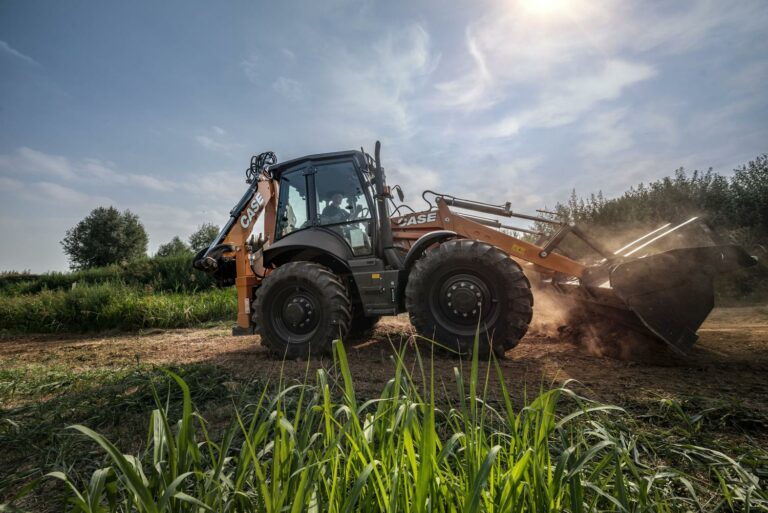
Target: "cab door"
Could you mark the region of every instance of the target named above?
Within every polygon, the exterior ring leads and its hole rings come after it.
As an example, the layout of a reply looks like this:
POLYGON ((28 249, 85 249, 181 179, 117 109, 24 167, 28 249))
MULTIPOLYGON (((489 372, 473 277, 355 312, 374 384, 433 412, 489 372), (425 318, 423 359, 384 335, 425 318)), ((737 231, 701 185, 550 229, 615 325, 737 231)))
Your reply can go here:
POLYGON ((330 161, 313 165, 314 191, 313 204, 316 224, 340 235, 349 246, 354 256, 369 256, 374 254, 375 248, 373 237, 374 224, 372 204, 367 183, 353 161, 330 161))

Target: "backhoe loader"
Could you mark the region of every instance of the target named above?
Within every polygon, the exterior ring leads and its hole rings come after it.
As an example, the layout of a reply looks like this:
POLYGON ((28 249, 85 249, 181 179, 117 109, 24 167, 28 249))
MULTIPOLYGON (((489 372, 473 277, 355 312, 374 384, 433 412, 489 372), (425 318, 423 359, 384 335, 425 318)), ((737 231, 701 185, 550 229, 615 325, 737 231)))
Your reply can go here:
POLYGON ((422 195, 431 208, 417 212, 405 205, 400 186, 388 187, 380 158, 380 142, 376 142, 373 158, 362 150, 311 155, 279 163, 271 151, 253 157, 246 173, 247 191, 230 213, 229 220, 210 246, 196 255, 193 266, 214 276, 221 285, 236 285, 239 310, 234 334, 258 334, 266 348, 279 357, 296 358, 329 352, 333 340, 373 326, 381 316, 407 312, 417 333, 461 355, 470 352, 479 329, 481 355, 501 355, 518 344, 531 323, 534 299, 530 283, 582 306, 590 314, 582 318, 607 319, 663 343, 678 352, 687 352, 697 339, 696 332, 714 306, 713 278, 719 273, 753 265, 757 262, 738 246, 719 244, 654 253, 650 250, 659 239, 696 219, 655 230, 613 252, 577 226, 552 218, 515 213, 510 204, 494 205, 427 191, 422 195), (472 215, 455 209, 553 224, 552 234, 533 244, 508 233, 531 231, 502 224, 498 219, 472 215), (561 247, 565 237, 577 237, 599 257, 587 264, 565 255, 561 247), (263 215, 263 231, 257 239, 251 232, 263 215))

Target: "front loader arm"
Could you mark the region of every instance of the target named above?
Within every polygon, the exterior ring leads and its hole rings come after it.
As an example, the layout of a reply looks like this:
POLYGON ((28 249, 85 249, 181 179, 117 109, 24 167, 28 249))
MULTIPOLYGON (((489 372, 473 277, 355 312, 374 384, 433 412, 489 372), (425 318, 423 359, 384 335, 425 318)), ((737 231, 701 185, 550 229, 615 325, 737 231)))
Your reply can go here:
POLYGON ((721 273, 755 265, 756 261, 740 247, 720 244, 699 247, 681 248, 630 257, 635 252, 696 219, 696 217, 670 228, 670 223, 645 235, 616 251, 611 251, 578 227, 512 212, 507 204, 502 206, 490 205, 445 195, 436 195, 437 208, 392 219, 396 243, 406 249, 417 246, 419 238, 431 232, 446 230, 461 238, 474 239, 494 245, 514 259, 532 263, 532 270, 550 278, 548 288, 568 303, 575 322, 586 322, 595 319, 607 319, 611 324, 624 326, 637 333, 665 342, 674 350, 683 353, 687 352, 697 339, 696 332, 714 307, 714 277, 721 273), (495 221, 452 212, 448 205, 503 216, 538 220, 559 225, 558 230, 540 247, 493 229, 495 221), (586 266, 554 251, 569 232, 573 234, 604 258, 596 265, 586 266))
POLYGON ((501 249, 516 259, 525 261, 534 265, 537 272, 547 273, 551 274, 557 272, 577 278, 581 278, 585 268, 582 264, 560 254, 556 253, 545 253, 542 257, 543 248, 517 238, 475 221, 451 210, 445 201, 438 201, 436 210, 421 213, 411 214, 393 220, 394 237, 398 244, 407 248, 423 235, 438 230, 449 230, 455 232, 459 237, 479 240, 493 245, 501 249))

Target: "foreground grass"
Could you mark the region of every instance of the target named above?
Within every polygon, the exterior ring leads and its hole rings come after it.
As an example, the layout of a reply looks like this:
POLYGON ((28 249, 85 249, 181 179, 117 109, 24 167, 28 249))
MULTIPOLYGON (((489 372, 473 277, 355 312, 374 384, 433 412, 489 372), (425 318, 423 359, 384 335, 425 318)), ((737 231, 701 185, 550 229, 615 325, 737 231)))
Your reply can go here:
MULTIPOLYGON (((181 412, 182 393, 171 386, 164 371, 152 366, 137 363, 133 366, 75 371, 63 366, 27 366, 20 368, 0 369, 0 486, 0 504, 50 471, 65 469, 75 475, 86 475, 103 464, 103 457, 94 446, 65 428, 72 423, 83 423, 107 433, 132 450, 141 446, 144 438, 144 416, 154 403, 153 388, 168 398, 169 413, 174 415, 181 412)), ((194 390, 192 397, 196 404, 205 405, 227 397, 226 374, 209 364, 172 368, 185 379, 194 390)), ((64 506, 61 497, 64 490, 54 482, 42 481, 32 494, 22 500, 26 511, 59 511, 64 506)))
POLYGON ((13 295, 0 295, 0 325, 4 330, 23 333, 78 332, 106 330, 135 330, 147 328, 175 328, 196 326, 208 322, 233 319, 237 312, 235 289, 211 289, 194 293, 154 292, 118 283, 105 283, 94 285, 82 285, 65 290, 44 290, 35 294, 13 295))
MULTIPOLYGON (((511 403, 506 389, 499 390, 500 403, 489 400, 488 375, 480 375, 476 358, 467 377, 457 368, 452 390, 443 390, 447 399, 436 402, 436 388, 429 366, 417 359, 415 376, 407 371, 400 354, 396 354, 393 375, 377 398, 357 398, 342 345, 338 344, 333 368, 318 371, 312 384, 256 383, 243 390, 230 421, 193 412, 193 403, 219 402, 228 395, 221 376, 209 368, 185 369, 185 380, 172 373, 173 387, 154 370, 131 371, 121 378, 119 391, 107 379, 99 389, 108 393, 79 396, 95 400, 86 423, 54 434, 49 424, 40 435, 62 436, 88 457, 73 468, 70 452, 59 451, 58 470, 39 484, 61 493, 55 482, 65 483, 69 509, 76 511, 599 511, 768 510, 768 496, 749 466, 716 449, 692 444, 703 425, 680 404, 662 404, 645 430, 623 410, 586 401, 565 387, 544 392, 520 408, 511 403), (110 417, 140 410, 148 402, 155 402, 144 442, 110 429, 110 437, 96 433, 111 422, 110 417), (687 418, 691 433, 651 429, 662 419, 677 427, 687 418), (114 396, 125 398, 120 412, 104 409, 114 396), (134 449, 119 449, 110 439, 134 449)), ((134 433, 137 422, 116 422, 134 433)), ((34 394, 32 386, 17 393, 34 394)))

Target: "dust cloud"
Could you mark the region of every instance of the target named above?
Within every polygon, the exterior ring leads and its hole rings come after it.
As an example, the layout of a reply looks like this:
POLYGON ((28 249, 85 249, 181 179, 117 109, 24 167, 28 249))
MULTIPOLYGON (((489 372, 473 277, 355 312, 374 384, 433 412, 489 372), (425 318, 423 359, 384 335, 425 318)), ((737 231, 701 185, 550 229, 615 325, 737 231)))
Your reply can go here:
POLYGON ((602 317, 573 301, 538 286, 534 291, 534 312, 528 333, 534 337, 542 337, 571 342, 589 354, 599 357, 666 365, 674 364, 678 359, 664 343, 646 335, 637 332, 613 320, 602 317))
MULTIPOLYGON (((595 356, 667 365, 676 363, 680 359, 667 345, 650 334, 636 331, 621 322, 622 316, 618 311, 616 318, 609 318, 577 301, 553 291, 548 284, 540 283, 534 277, 534 313, 529 329, 530 335, 569 341, 595 356)), ((616 251, 635 241, 640 240, 623 251, 625 255, 647 242, 653 241, 630 255, 629 260, 677 248, 711 246, 715 243, 707 226, 694 220, 656 240, 652 239, 682 223, 658 223, 608 228, 604 227, 593 228, 587 232, 608 249, 616 251)), ((598 265, 605 261, 582 242, 569 237, 564 242, 563 253, 587 265, 598 265)))

